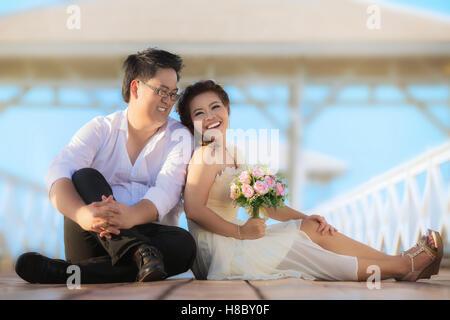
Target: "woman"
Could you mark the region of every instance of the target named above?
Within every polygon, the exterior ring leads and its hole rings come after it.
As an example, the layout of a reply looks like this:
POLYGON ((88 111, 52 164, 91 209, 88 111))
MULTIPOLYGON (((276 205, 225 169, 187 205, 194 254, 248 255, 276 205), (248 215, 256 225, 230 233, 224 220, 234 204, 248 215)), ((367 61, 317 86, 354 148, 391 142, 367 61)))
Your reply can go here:
POLYGON ((177 106, 181 122, 190 129, 194 136, 201 137, 202 143, 195 150, 189 165, 184 195, 185 210, 188 221, 189 230, 196 240, 198 248, 193 270, 197 279, 208 279, 213 280, 236 279, 256 280, 295 277, 313 280, 332 280, 361 281, 366 280, 372 273, 367 272, 369 266, 376 265, 381 269, 381 279, 395 278, 399 280, 414 281, 437 274, 443 250, 439 233, 430 231, 428 235, 421 238, 417 245, 410 249, 404 254, 397 256, 388 255, 347 237, 328 224, 323 217, 316 215, 309 216, 286 206, 278 209, 266 208, 268 216, 281 222, 266 227, 264 219, 252 218, 245 222, 237 219, 238 208, 234 207, 230 198, 228 183, 245 167, 238 165, 236 149, 227 146, 226 133, 229 124, 230 104, 227 94, 222 87, 210 80, 195 83, 186 88, 177 106), (205 161, 208 155, 225 161, 205 161))

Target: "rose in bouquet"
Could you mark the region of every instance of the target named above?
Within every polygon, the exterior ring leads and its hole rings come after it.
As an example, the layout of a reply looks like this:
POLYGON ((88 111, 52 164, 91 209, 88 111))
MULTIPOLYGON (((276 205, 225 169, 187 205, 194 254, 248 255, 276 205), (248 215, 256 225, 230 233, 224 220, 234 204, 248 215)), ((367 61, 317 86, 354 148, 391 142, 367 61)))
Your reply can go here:
MULTIPOLYGON (((230 198, 232 199, 235 206, 245 207, 247 213, 251 215, 254 218, 258 218, 261 207, 271 207, 275 209, 284 205, 287 195, 285 192, 286 185, 282 176, 273 174, 267 167, 260 165, 252 167, 248 167, 233 179, 230 185, 230 198)), ((265 209, 260 211, 265 213, 265 209)))

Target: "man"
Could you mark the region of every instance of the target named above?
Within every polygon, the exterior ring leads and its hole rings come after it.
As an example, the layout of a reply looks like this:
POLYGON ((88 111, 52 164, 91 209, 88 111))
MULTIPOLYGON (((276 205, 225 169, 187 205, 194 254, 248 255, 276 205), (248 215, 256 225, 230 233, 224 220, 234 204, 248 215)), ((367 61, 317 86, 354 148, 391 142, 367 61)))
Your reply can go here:
POLYGON ((125 74, 123 80, 122 95, 129 108, 109 115, 96 117, 81 128, 51 164, 46 179, 50 199, 55 208, 64 215, 64 236, 66 261, 47 258, 37 253, 26 253, 20 256, 16 264, 16 273, 30 283, 65 283, 68 276, 66 269, 73 263, 80 267, 82 283, 94 283, 162 280, 167 277, 187 271, 192 265, 196 252, 195 241, 187 231, 176 226, 182 210, 181 197, 184 186, 187 167, 193 148, 193 139, 188 129, 168 115, 179 96, 177 86, 183 60, 178 56, 163 50, 149 49, 129 56, 124 63, 125 74))

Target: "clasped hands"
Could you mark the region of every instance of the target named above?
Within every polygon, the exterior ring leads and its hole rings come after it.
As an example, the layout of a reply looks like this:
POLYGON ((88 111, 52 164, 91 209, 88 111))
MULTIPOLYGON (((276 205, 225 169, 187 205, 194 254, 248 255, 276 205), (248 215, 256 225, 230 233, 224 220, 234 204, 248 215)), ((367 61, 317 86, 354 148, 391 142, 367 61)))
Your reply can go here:
POLYGON ((129 229, 133 227, 130 217, 130 207, 115 200, 111 194, 108 198, 102 195, 102 202, 93 202, 90 204, 82 207, 77 217, 77 222, 84 230, 97 232, 102 237, 111 238, 111 234, 120 235, 120 229, 129 229))

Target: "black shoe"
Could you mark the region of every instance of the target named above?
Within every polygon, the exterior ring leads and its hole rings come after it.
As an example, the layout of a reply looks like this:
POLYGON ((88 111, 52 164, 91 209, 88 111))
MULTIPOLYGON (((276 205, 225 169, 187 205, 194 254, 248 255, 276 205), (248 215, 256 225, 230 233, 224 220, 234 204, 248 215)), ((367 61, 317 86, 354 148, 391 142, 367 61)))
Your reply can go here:
POLYGON ((55 259, 51 259, 35 252, 30 252, 20 255, 15 266, 15 272, 23 279, 30 283, 53 284, 66 284, 67 278, 70 274, 67 274, 67 269, 70 265, 69 263, 63 260, 55 259))
POLYGON ((134 256, 139 271, 137 275, 136 281, 141 282, 145 282, 162 280, 167 278, 167 274, 164 269, 163 257, 159 250, 153 246, 147 245, 142 245, 138 247, 138 248, 134 256))

